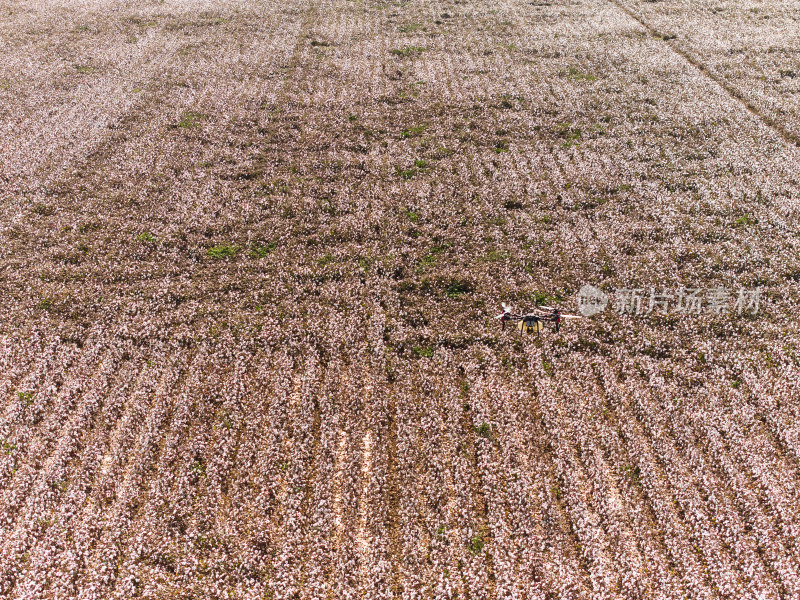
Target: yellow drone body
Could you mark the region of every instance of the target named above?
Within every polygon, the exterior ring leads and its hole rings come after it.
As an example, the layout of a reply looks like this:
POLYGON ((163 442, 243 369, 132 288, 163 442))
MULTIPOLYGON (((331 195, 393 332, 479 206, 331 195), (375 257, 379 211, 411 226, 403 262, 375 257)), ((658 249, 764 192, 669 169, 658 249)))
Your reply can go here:
POLYGON ((517 328, 523 333, 529 333, 538 332, 542 331, 543 327, 543 323, 540 321, 524 320, 517 323, 517 328))

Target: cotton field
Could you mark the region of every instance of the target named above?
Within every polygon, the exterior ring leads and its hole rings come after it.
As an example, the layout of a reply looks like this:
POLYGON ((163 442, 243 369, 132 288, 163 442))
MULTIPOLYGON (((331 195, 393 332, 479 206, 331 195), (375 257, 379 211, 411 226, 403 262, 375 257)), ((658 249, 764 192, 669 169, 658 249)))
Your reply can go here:
POLYGON ((0 0, 0 597, 11 600, 202 599, 520 599, 800 599, 800 3, 796 0, 76 0, 0 0), (577 318, 527 334, 497 318, 503 301, 518 312, 549 305, 577 318))

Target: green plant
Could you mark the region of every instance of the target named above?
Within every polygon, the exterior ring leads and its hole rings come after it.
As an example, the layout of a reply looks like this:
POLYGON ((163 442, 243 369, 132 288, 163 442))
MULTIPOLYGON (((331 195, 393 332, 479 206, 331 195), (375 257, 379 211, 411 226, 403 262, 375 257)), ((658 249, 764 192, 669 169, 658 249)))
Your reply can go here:
POLYGON ((359 257, 357 261, 359 266, 364 272, 368 272, 373 265, 374 259, 370 257, 359 257))
POLYGON ((232 428, 234 423, 233 422, 230 417, 226 412, 222 416, 222 426, 227 429, 231 429, 232 428))
POLYGON ((18 401, 25 406, 31 406, 34 402, 34 396, 33 392, 17 392, 18 401))
POLYGON ((200 113, 190 112, 184 112, 180 120, 175 126, 176 127, 187 129, 196 127, 200 126, 201 122, 206 116, 200 113))
POLYGON ((218 246, 211 247, 208 251, 208 256, 214 259, 223 259, 234 258, 237 254, 239 250, 239 247, 234 245, 216 245, 218 246))
POLYGON ((431 265, 437 262, 439 255, 444 252, 451 247, 451 243, 446 243, 432 247, 428 254, 422 258, 420 262, 424 265, 431 265))
POLYGON ((481 261, 486 262, 500 262, 505 260, 509 258, 508 253, 496 250, 490 250, 486 255, 480 258, 481 261))
POLYGON ((556 126, 555 131, 557 136, 564 140, 563 147, 565 148, 569 148, 582 138, 582 132, 581 128, 573 127, 570 123, 562 123, 556 126))
POLYGON ((405 138, 417 137, 423 133, 427 130, 428 126, 427 124, 422 124, 417 126, 411 127, 402 131, 401 136, 405 138))
POLYGON ((580 70, 572 66, 568 68, 567 73, 568 78, 578 81, 596 81, 597 77, 593 75, 581 72, 580 70))
POLYGON ((545 292, 534 291, 531 295, 532 300, 538 305, 545 305, 549 304, 553 302, 557 302, 557 298, 549 294, 543 293, 545 292))
POLYGON ((196 474, 202 476, 206 476, 206 470, 204 461, 198 457, 193 463, 190 470, 192 474, 196 474))
POLYGON ((455 298, 461 295, 469 293, 473 291, 473 288, 470 282, 463 280, 451 280, 445 288, 445 294, 451 298, 455 298))
POLYGON ((429 358, 432 357, 434 352, 432 348, 427 346, 422 347, 418 346, 415 346, 410 349, 417 356, 425 358, 429 358))
POLYGON ((435 254, 428 254, 422 258, 420 262, 421 262, 423 266, 430 265, 431 265, 437 262, 438 258, 439 257, 435 254))
POLYGON ((251 247, 249 254, 251 257, 260 259, 264 258, 270 254, 276 247, 276 242, 269 242, 264 245, 259 245, 251 247))
POLYGON ((554 366, 552 362, 545 357, 542 357, 542 366, 545 373, 549 376, 554 376, 554 366))
POLYGON ((503 109, 510 109, 514 108, 513 97, 509 95, 505 94, 500 97, 501 98, 500 107, 503 109))
POLYGON ((136 236, 136 239, 140 242, 147 243, 151 243, 155 242, 157 238, 149 232, 145 232, 136 236))
POLYGON ((494 433, 492 428, 490 424, 483 422, 479 427, 475 427, 475 431, 478 436, 487 439, 493 439, 494 433))
POLYGON ((414 23, 410 23, 400 26, 399 31, 403 33, 410 33, 418 30, 423 28, 422 24, 414 23))
POLYGON ((471 539, 468 545, 470 551, 473 555, 477 555, 481 553, 485 545, 485 538, 484 531, 482 530, 471 539))
POLYGON ((393 49, 391 52, 393 55, 401 57, 410 57, 408 56, 419 54, 423 52, 428 49, 426 47, 412 46, 408 46, 402 49, 393 49))
POLYGON ((404 169, 398 166, 396 169, 397 174, 404 179, 411 179, 422 170, 415 166, 410 168, 404 169))
POLYGON ((639 465, 633 466, 625 465, 627 466, 622 467, 622 471, 628 476, 633 484, 638 486, 641 485, 641 473, 639 465))

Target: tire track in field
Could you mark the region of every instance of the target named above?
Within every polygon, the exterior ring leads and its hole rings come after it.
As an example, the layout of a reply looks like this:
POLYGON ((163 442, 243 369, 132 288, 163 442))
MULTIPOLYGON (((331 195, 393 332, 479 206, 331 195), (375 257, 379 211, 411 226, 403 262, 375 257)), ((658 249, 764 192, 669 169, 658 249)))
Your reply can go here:
MULTIPOLYGON (((280 109, 291 99, 291 89, 304 65, 303 58, 308 52, 307 37, 317 22, 323 7, 321 0, 301 9, 304 13, 300 24, 296 31, 296 39, 288 58, 281 68, 283 72, 283 79, 274 97, 274 105, 280 109)), ((304 474, 305 486, 298 510, 298 520, 292 520, 306 530, 314 521, 314 501, 320 502, 314 495, 315 479, 322 471, 321 462, 326 454, 322 452, 322 411, 319 398, 313 397, 313 421, 311 425, 311 435, 313 447, 310 464, 304 474)), ((271 572, 282 567, 281 561, 287 558, 284 554, 287 549, 286 540, 288 487, 285 477, 280 477, 280 488, 276 490, 272 503, 274 507, 268 535, 272 548, 268 580, 269 592, 274 594, 276 581, 272 579, 271 572)), ((349 436, 344 428, 338 430, 334 458, 331 505, 333 522, 334 547, 340 547, 343 532, 344 504, 342 496, 345 474, 345 457, 349 436)), ((252 172, 267 171, 273 166, 276 149, 270 147, 260 153, 247 168, 252 172)), ((295 583, 303 586, 317 565, 310 570, 306 561, 302 559, 292 573, 292 582, 280 582, 280 588, 295 583)), ((292 399, 285 413, 286 421, 283 426, 290 426, 295 403, 292 399)), ((299 378, 301 387, 303 376, 295 370, 291 384, 294 388, 299 378)), ((288 458, 289 453, 284 440, 279 451, 282 457, 288 458)), ((308 531, 302 531, 303 539, 308 535, 308 531)))
MULTIPOLYGON (((695 423, 693 419, 689 419, 688 424, 681 429, 683 421, 680 415, 672 416, 668 407, 643 406, 644 410, 651 410, 655 415, 659 409, 668 416, 665 423, 647 424, 646 429, 650 430, 649 435, 654 440, 671 440, 665 451, 661 451, 666 464, 685 464, 693 466, 693 471, 699 477, 703 477, 702 483, 694 482, 688 486, 687 491, 693 496, 688 500, 702 510, 714 526, 707 529, 717 535, 708 537, 712 540, 718 539, 723 549, 704 553, 719 557, 730 556, 736 569, 740 570, 744 566, 736 550, 744 547, 735 527, 731 528, 737 537, 736 544, 725 546, 725 529, 716 524, 717 519, 730 527, 730 520, 724 508, 731 505, 731 500, 727 497, 725 481, 729 478, 718 473, 718 469, 714 465, 714 457, 718 463, 734 464, 731 474, 740 475, 752 481, 753 477, 746 464, 736 464, 736 458, 729 455, 727 449, 714 448, 714 428, 707 422, 695 423), (705 473, 718 479, 716 485, 708 486, 705 479, 705 473), (679 458, 670 460, 671 452, 677 452, 679 458), (697 438, 706 442, 698 445, 697 438)), ((772 571, 772 565, 760 558, 766 570, 772 571)), ((780 589, 785 583, 778 578, 773 581, 780 589)), ((781 520, 776 520, 771 525, 779 524, 781 520)), ((745 515, 736 513, 740 518, 745 515)), ((749 535, 744 538, 749 541, 749 535)))
MULTIPOLYGON (((376 534, 381 540, 385 549, 379 560, 389 560, 389 573, 382 592, 389 592, 396 598, 401 596, 402 584, 400 568, 402 558, 401 505, 400 496, 401 492, 399 467, 397 422, 398 416, 397 397, 392 388, 391 381, 387 373, 386 347, 385 338, 387 317, 385 307, 373 297, 366 297, 364 302, 373 316, 366 333, 366 347, 370 354, 369 369, 374 394, 377 400, 374 407, 376 421, 380 426, 378 438, 379 464, 385 479, 376 494, 376 499, 381 505, 376 534)), ((369 296, 370 291, 367 287, 364 291, 365 296, 369 296)))
MULTIPOLYGON (((76 493, 80 498, 85 496, 83 489, 91 479, 91 471, 97 467, 87 462, 87 453, 91 456, 92 440, 88 439, 90 434, 95 428, 96 414, 104 410, 108 392, 100 392, 99 399, 96 389, 90 388, 87 401, 77 415, 64 424, 64 428, 73 431, 72 435, 63 438, 53 450, 52 457, 47 459, 43 465, 36 470, 29 484, 34 485, 39 481, 52 478, 59 473, 46 477, 45 470, 61 455, 62 468, 56 470, 67 473, 69 488, 69 495, 58 498, 50 498, 44 503, 54 515, 53 520, 60 527, 63 523, 75 524, 74 511, 79 502, 67 500, 76 493), (75 450, 63 445, 69 440, 83 448, 78 455, 72 456, 75 450), (65 460, 72 462, 80 462, 80 471, 73 474, 65 460), (71 485, 82 476, 84 486, 71 485), (86 430, 79 426, 79 420, 89 424, 86 430)), ((24 568, 16 560, 25 553, 30 554, 48 537, 52 539, 52 532, 42 531, 29 519, 17 517, 18 525, 25 523, 26 527, 22 529, 17 528, 4 543, 6 550, 14 550, 14 556, 7 556, 14 575, 5 574, 3 578, 3 591, 10 593, 24 570, 30 569, 30 563, 24 568)), ((123 382, 124 370, 116 369, 112 373, 108 364, 105 373, 106 385, 99 387, 111 389, 114 383, 123 382)), ((25 504, 17 507, 19 513, 30 508, 25 504)), ((103 369, 97 368, 98 376, 103 369)), ((29 492, 29 498, 35 496, 29 492)), ((65 478, 61 482, 68 483, 65 478)))
MULTIPOLYGON (((174 428, 175 402, 168 399, 174 396, 180 396, 181 389, 185 387, 185 380, 192 367, 192 356, 190 352, 180 358, 184 360, 174 361, 164 369, 152 394, 154 403, 160 396, 168 403, 161 431, 154 440, 152 458, 142 471, 137 487, 139 491, 134 509, 128 516, 129 526, 132 530, 141 520, 140 516, 153 495, 153 475, 159 472, 159 467, 162 462, 170 435, 170 431, 174 428)), ((95 511, 98 506, 96 495, 87 493, 80 514, 81 518, 74 518, 75 524, 70 534, 70 540, 75 545, 79 539, 88 540, 82 560, 81 568, 71 573, 73 584, 71 593, 83 592, 85 597, 85 588, 77 583, 88 574, 89 557, 94 555, 100 536, 107 531, 107 527, 102 528, 94 521, 98 518, 95 511), (93 529, 102 533, 92 536, 93 529)), ((119 564, 123 565, 131 553, 129 546, 119 552, 119 564)), ((98 451, 98 459, 92 467, 93 473, 102 475, 102 465, 98 451)), ((108 582, 108 590, 113 589, 115 583, 113 579, 108 582)), ((130 469, 130 463, 126 468, 127 473, 130 469)), ((127 532, 120 540, 131 533, 127 532)), ((108 523, 101 521, 105 527, 108 523)), ((120 565, 116 574, 122 569, 120 565)), ((112 504, 111 511, 116 506, 112 504)), ((119 541, 120 546, 125 542, 119 541)))
POLYGON ((494 561, 491 552, 494 540, 490 525, 488 511, 488 502, 484 490, 484 478, 480 458, 481 454, 492 450, 489 441, 479 443, 477 429, 473 422, 473 412, 470 403, 466 402, 463 406, 461 418, 462 436, 466 438, 470 453, 472 474, 471 483, 474 508, 477 519, 475 530, 476 536, 471 543, 473 554, 481 554, 479 547, 476 553, 475 540, 479 538, 486 562, 487 581, 486 598, 496 598, 496 581, 494 561))
POLYGON ((292 464, 288 469, 289 477, 293 476, 293 493, 301 493, 292 520, 296 523, 298 548, 290 553, 290 556, 302 557, 293 561, 291 570, 286 574, 287 584, 295 586, 299 590, 307 589, 310 577, 315 574, 319 565, 309 564, 307 551, 312 544, 311 540, 316 537, 316 516, 315 511, 322 499, 317 496, 317 487, 325 455, 322 451, 322 421, 320 399, 315 387, 324 376, 324 368, 314 352, 306 352, 304 360, 296 370, 292 378, 299 380, 298 393, 292 395, 287 422, 290 428, 291 444, 285 451, 287 459, 293 456, 297 457, 299 464, 295 471, 292 464))
MULTIPOLYGON (((711 457, 716 457, 717 462, 731 463, 735 464, 733 472, 746 478, 755 483, 761 483, 755 486, 768 489, 768 482, 761 481, 751 472, 752 466, 741 462, 741 456, 736 456, 736 449, 720 443, 714 427, 709 421, 713 422, 713 418, 706 417, 698 423, 696 418, 689 419, 686 426, 680 414, 673 415, 669 407, 647 404, 643 398, 640 411, 648 411, 654 414, 662 413, 667 415, 664 423, 655 422, 646 426, 652 439, 657 440, 674 440, 660 452, 665 458, 665 466, 669 464, 692 464, 697 474, 707 473, 714 477, 719 477, 719 482, 711 488, 724 490, 726 486, 722 482, 728 477, 718 475, 711 457), (678 451, 679 460, 670 460, 668 455, 678 451), (700 440, 700 448, 695 440, 700 440)), ((721 503, 725 504, 725 494, 708 494, 705 484, 694 483, 687 488, 694 498, 693 502, 698 504, 715 526, 711 529, 724 542, 724 530, 715 524, 716 520, 728 521, 725 511, 720 509, 721 503)), ((783 530, 782 522, 786 520, 786 516, 780 512, 780 505, 773 505, 776 511, 773 517, 773 525, 783 530)), ((738 556, 726 548, 727 553, 717 550, 712 554, 719 557, 726 553, 732 556, 737 567, 741 566, 738 556)), ((736 543, 733 548, 739 548, 742 544, 736 543)), ((658 403, 658 399, 653 398, 652 402, 658 403)))
MULTIPOLYGON (((96 436, 99 420, 111 391, 124 382, 125 371, 117 368, 113 361, 104 360, 93 380, 89 381, 88 391, 81 405, 73 410, 68 426, 46 464, 38 474, 39 480, 49 481, 51 486, 55 484, 58 490, 54 498, 49 498, 47 504, 54 524, 32 543, 27 553, 31 555, 30 568, 34 568, 38 558, 45 554, 44 565, 39 565, 43 572, 48 567, 47 563, 49 550, 56 546, 68 553, 74 542, 73 533, 83 525, 78 508, 87 500, 91 493, 91 483, 100 465, 102 437, 96 436)), ((70 583, 72 587, 71 593, 75 593, 74 583, 78 571, 66 567, 63 563, 58 565, 62 573, 54 576, 70 583)), ((41 572, 34 579, 44 578, 41 572)))
POLYGON ((109 591, 114 589, 127 556, 126 540, 140 518, 150 496, 150 486, 145 485, 158 470, 175 417, 174 400, 170 400, 174 390, 182 388, 194 362, 193 353, 188 353, 179 360, 173 360, 163 370, 158 378, 147 406, 147 417, 142 419, 136 435, 136 442, 125 455, 127 460, 114 485, 114 499, 106 514, 103 536, 96 546, 94 556, 97 560, 95 568, 87 571, 93 574, 88 586, 91 590, 104 588, 109 591), (113 571, 103 567, 115 564, 113 571))
POLYGON ((687 586, 691 588, 690 572, 701 573, 705 584, 706 594, 719 595, 716 576, 736 574, 741 570, 741 564, 725 550, 719 552, 711 546, 720 541, 720 533, 718 525, 711 528, 712 535, 703 535, 707 531, 698 521, 697 512, 710 518, 706 503, 702 498, 692 477, 681 478, 680 466, 685 457, 676 458, 673 453, 684 454, 677 449, 677 442, 667 434, 658 435, 652 422, 645 422, 642 417, 650 413, 643 409, 641 396, 631 401, 630 395, 616 384, 616 376, 610 377, 604 373, 603 379, 607 400, 612 396, 616 399, 616 406, 607 401, 606 405, 619 423, 618 429, 623 448, 631 460, 630 464, 641 468, 641 475, 635 478, 640 481, 640 489, 655 514, 656 523, 675 523, 669 528, 670 542, 664 534, 664 542, 683 572, 687 586), (687 553, 687 541, 692 551, 687 553), (631 454, 631 446, 636 452, 631 454), (634 453, 638 459, 633 460, 634 453))
POLYGON ((586 571, 586 575, 593 593, 597 594, 615 579, 614 573, 619 566, 604 524, 604 519, 592 500, 589 491, 594 481, 593 475, 589 473, 579 455, 582 440, 573 441, 555 432, 578 429, 577 416, 569 413, 570 399, 579 395, 569 393, 569 388, 563 388, 564 384, 554 384, 546 377, 537 382, 537 388, 542 388, 546 392, 538 397, 542 411, 542 421, 547 433, 549 444, 548 452, 552 455, 556 478, 557 496, 564 495, 564 506, 576 543, 576 551, 586 571))
MULTIPOLYGON (((656 549, 665 560, 667 575, 676 580, 684 596, 691 587, 684 572, 687 566, 680 556, 674 553, 659 524, 663 524, 663 517, 659 517, 659 507, 655 504, 655 500, 644 485, 636 485, 635 481, 631 481, 629 489, 637 497, 636 505, 641 507, 648 531, 652 532, 657 544, 656 549)), ((605 413, 599 426, 600 434, 605 428, 609 440, 613 440, 610 445, 604 443, 603 452, 607 462, 618 465, 622 469, 638 464, 642 459, 635 459, 629 448, 629 442, 620 424, 619 411, 609 396, 609 381, 607 372, 601 371, 599 366, 594 368, 598 383, 598 388, 602 394, 602 404, 605 413)), ((655 455, 651 446, 649 448, 651 455, 655 455)), ((643 540, 639 539, 637 543, 641 545, 643 540)))
POLYGON ((22 513, 31 513, 37 509, 35 494, 31 493, 32 489, 44 490, 47 486, 41 477, 51 468, 60 440, 65 440, 64 436, 70 425, 70 418, 76 407, 86 400, 82 385, 84 375, 91 381, 92 376, 100 372, 103 359, 109 357, 109 352, 102 353, 102 346, 99 345, 81 354, 76 368, 69 371, 71 375, 57 393, 52 401, 56 408, 37 430, 38 435, 25 438, 26 446, 29 441, 33 447, 26 454, 26 465, 31 475, 24 479, 19 476, 13 479, 10 486, 4 490, 4 504, 6 513, 12 515, 7 521, 8 528, 0 526, 0 539, 6 544, 9 536, 17 537, 22 530, 29 533, 33 525, 30 518, 26 519, 18 518, 22 513))
MULTIPOLYGON (((790 131, 748 99, 742 91, 722 77, 716 74, 701 60, 676 40, 665 40, 671 50, 681 57, 709 80, 722 89, 729 97, 781 137, 784 141, 792 146, 800 147, 800 137, 790 131)), ((615 6, 643 27, 653 37, 663 39, 663 34, 636 11, 618 0, 605 0, 615 6)))
POLYGON ((333 511, 334 533, 338 542, 343 532, 344 519, 343 492, 345 472, 345 460, 348 441, 348 435, 346 430, 342 428, 338 428, 336 438, 333 484, 333 511))
MULTIPOLYGON (((358 509, 357 513, 358 523, 356 538, 359 554, 361 558, 362 574, 367 582, 369 573, 364 569, 370 551, 371 541, 368 529, 368 524, 370 508, 368 500, 370 493, 370 484, 373 467, 373 455, 374 443, 372 430, 367 428, 363 436, 361 447, 360 483, 358 495, 358 509)), ((371 394, 367 394, 368 402, 371 394)))
POLYGON ((553 447, 553 435, 545 420, 542 399, 543 393, 540 393, 538 386, 534 385, 530 387, 536 405, 542 411, 537 413, 533 402, 525 417, 534 434, 531 439, 541 440, 532 448, 527 448, 527 453, 538 452, 532 459, 526 455, 527 460, 534 462, 536 474, 542 478, 545 488, 544 492, 550 501, 546 504, 548 512, 547 526, 556 525, 547 529, 548 539, 554 539, 561 545, 564 555, 573 560, 571 565, 584 591, 590 590, 590 567, 585 559, 576 550, 580 543, 575 524, 570 513, 566 502, 561 493, 561 476, 553 476, 552 468, 548 471, 540 461, 545 461, 551 465, 555 462, 555 451, 553 447), (562 535, 554 535, 556 528, 562 535))
MULTIPOLYGON (((564 597, 570 588, 563 583, 565 579, 582 582, 583 574, 579 559, 572 555, 568 540, 568 527, 556 529, 553 523, 561 523, 550 500, 553 484, 542 464, 542 453, 538 451, 536 440, 542 435, 533 394, 527 387, 528 381, 522 377, 514 377, 510 389, 496 380, 490 382, 494 414, 498 415, 498 426, 508 428, 500 431, 505 445, 503 471, 511 475, 503 494, 497 494, 501 504, 495 512, 502 512, 511 533, 509 540, 517 552, 514 573, 503 573, 510 582, 515 580, 524 595, 531 592, 524 584, 533 584, 532 597, 545 597, 548 591, 556 590, 564 597), (529 503, 520 510, 513 508, 514 497, 520 493, 527 497, 529 503), (526 531, 526 535, 515 542, 515 528, 526 531), (513 393, 514 388, 526 390, 524 394, 513 393), (554 572, 556 565, 561 571, 557 576, 554 572)), ((505 594, 516 592, 506 589, 505 594)))
POLYGON ((390 543, 391 573, 390 590, 394 597, 400 597, 402 588, 400 569, 401 557, 400 553, 402 537, 401 533, 400 496, 401 492, 399 481, 397 428, 397 408, 395 395, 390 393, 388 399, 387 430, 387 482, 384 501, 387 506, 386 526, 390 543))
MULTIPOLYGON (((26 419, 25 410, 19 405, 22 398, 13 396, 18 392, 28 391, 34 393, 33 402, 42 401, 52 394, 57 395, 65 383, 64 373, 68 373, 81 356, 79 352, 57 341, 38 347, 35 354, 37 358, 29 361, 16 375, 12 374, 7 381, 8 393, 11 399, 0 418, 0 434, 4 440, 10 441, 14 437, 20 442, 26 443, 34 433, 30 423, 22 422, 26 419)), ((5 491, 5 485, 0 481, 0 490, 5 491)))
POLYGON ((624 491, 622 487, 622 469, 612 469, 613 461, 609 462, 603 452, 604 440, 596 425, 595 414, 599 407, 602 391, 594 380, 586 379, 568 396, 577 400, 572 403, 575 408, 570 416, 574 428, 585 429, 586 435, 575 444, 574 460, 580 468, 579 472, 586 473, 586 504, 592 508, 598 518, 597 526, 606 538, 609 558, 612 563, 612 571, 620 574, 611 589, 633 596, 640 596, 646 593, 639 585, 645 558, 637 542, 639 538, 634 531, 636 527, 629 521, 629 513, 624 504, 624 491))
POLYGON ((386 542, 389 536, 385 528, 388 507, 385 503, 388 469, 386 419, 386 400, 380 385, 379 372, 370 365, 365 368, 359 387, 367 425, 361 444, 360 471, 358 499, 358 528, 357 537, 362 574, 361 590, 365 596, 384 593, 391 584, 385 577, 379 565, 387 559, 386 542))
POLYGON ((332 424, 335 431, 333 477, 331 493, 333 506, 332 556, 327 585, 330 594, 339 597, 355 594, 360 596, 359 583, 362 578, 363 560, 359 541, 360 533, 359 528, 362 509, 359 503, 364 501, 360 476, 363 466, 362 450, 364 445, 361 412, 359 404, 358 375, 347 360, 336 360, 332 366, 337 369, 336 382, 331 381, 331 391, 335 399, 334 403, 335 417, 332 424))

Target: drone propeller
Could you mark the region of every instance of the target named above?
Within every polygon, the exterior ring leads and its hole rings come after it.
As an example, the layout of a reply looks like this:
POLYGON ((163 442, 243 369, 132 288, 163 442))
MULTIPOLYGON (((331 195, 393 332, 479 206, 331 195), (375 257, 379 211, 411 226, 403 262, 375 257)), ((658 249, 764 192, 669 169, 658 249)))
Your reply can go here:
POLYGON ((566 315, 562 314, 559 316, 563 319, 581 319, 584 317, 577 315, 566 315))
POLYGON ((501 305, 504 311, 504 313, 506 313, 510 312, 510 307, 504 302, 502 302, 501 305))
POLYGON ((541 306, 536 306, 537 309, 550 310, 555 310, 555 308, 549 306, 539 305, 541 306))

